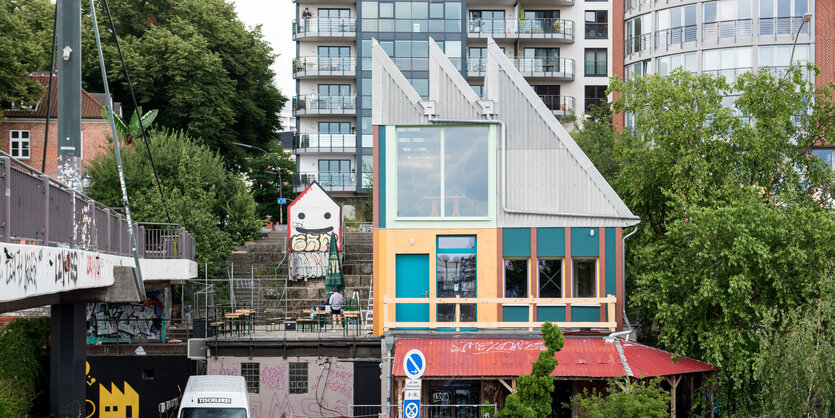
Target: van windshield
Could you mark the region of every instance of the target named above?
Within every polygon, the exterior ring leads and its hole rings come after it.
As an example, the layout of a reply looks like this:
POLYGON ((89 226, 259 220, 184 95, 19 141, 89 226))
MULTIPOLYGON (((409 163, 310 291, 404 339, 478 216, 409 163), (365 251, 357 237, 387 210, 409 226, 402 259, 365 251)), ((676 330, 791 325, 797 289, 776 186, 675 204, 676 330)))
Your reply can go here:
POLYGON ((180 418, 247 418, 246 409, 242 408, 183 408, 181 411, 180 418))

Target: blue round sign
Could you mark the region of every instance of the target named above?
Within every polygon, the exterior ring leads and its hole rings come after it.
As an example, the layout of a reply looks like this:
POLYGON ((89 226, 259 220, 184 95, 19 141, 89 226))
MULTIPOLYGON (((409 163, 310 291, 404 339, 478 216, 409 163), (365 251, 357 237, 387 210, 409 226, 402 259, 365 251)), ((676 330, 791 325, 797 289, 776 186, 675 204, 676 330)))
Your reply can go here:
POLYGON ((407 378, 414 379, 419 379, 424 374, 426 367, 426 360, 424 354, 418 349, 411 349, 405 355, 403 364, 404 372, 407 378))

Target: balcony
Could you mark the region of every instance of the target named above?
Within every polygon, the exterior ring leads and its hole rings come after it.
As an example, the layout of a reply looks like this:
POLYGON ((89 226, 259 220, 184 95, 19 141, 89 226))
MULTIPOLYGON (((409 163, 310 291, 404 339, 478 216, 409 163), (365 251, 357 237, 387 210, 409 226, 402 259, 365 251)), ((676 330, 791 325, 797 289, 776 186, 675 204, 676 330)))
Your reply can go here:
POLYGON ((525 78, 542 78, 568 80, 574 80, 575 76, 575 61, 570 58, 535 58, 528 57, 524 58, 516 58, 512 59, 516 67, 525 78))
POLYGON ((296 58, 293 62, 293 77, 297 79, 302 79, 320 77, 340 78, 344 77, 351 78, 356 78, 356 57, 334 56, 314 56, 312 57, 302 57, 296 58))
POLYGON ((322 40, 331 38, 350 39, 356 38, 356 28, 357 30, 356 18, 352 17, 344 18, 333 17, 331 18, 319 18, 297 19, 292 22, 293 40, 322 40))
POLYGON ((297 193, 301 192, 315 181, 323 188, 327 191, 338 192, 352 192, 356 190, 357 186, 356 180, 357 176, 355 172, 336 172, 321 171, 319 172, 302 172, 294 173, 293 177, 294 191, 297 193))
POLYGON ((553 115, 560 117, 574 116, 575 112, 575 98, 570 96, 546 95, 539 95, 546 107, 551 110, 553 115))
POLYGON ((331 133, 323 133, 301 134, 297 133, 294 137, 293 144, 293 153, 322 152, 343 152, 352 153, 356 152, 356 133, 337 134, 331 133))
POLYGON ((356 96, 320 96, 315 94, 297 96, 293 98, 293 116, 320 115, 356 115, 356 96))
POLYGON ((575 34, 575 26, 573 21, 562 19, 469 19, 467 28, 468 38, 484 38, 491 37, 495 39, 551 39, 568 43, 574 42, 575 34))

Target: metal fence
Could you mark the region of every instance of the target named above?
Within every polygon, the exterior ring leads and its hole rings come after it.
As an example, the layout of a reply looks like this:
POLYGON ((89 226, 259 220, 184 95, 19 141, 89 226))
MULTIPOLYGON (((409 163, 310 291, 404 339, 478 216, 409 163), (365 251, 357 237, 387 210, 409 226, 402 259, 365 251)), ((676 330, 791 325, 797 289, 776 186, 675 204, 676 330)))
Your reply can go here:
MULTIPOLYGON (((6 192, 0 194, 0 241, 5 242, 23 242, 47 246, 55 245, 126 256, 131 254, 130 238, 127 219, 124 215, 36 170, 2 153, 0 157, 0 189, 6 192)), ((194 238, 183 228, 176 225, 166 225, 164 233, 154 224, 133 224, 139 256, 146 258, 181 258, 194 259, 194 238), (176 226, 176 237, 170 237, 171 231, 176 226), (166 253, 169 249, 166 245, 173 245, 174 251, 166 253), (145 234, 150 234, 150 238, 146 238, 145 234)))
MULTIPOLYGON (((495 404, 421 404, 419 417, 432 418, 488 418, 495 414, 497 405, 495 404)), ((404 417, 404 409, 402 404, 397 405, 351 405, 349 409, 351 413, 350 417, 388 417, 392 418, 397 417, 404 417)), ((314 418, 311 416, 295 415, 293 416, 301 417, 314 418)))

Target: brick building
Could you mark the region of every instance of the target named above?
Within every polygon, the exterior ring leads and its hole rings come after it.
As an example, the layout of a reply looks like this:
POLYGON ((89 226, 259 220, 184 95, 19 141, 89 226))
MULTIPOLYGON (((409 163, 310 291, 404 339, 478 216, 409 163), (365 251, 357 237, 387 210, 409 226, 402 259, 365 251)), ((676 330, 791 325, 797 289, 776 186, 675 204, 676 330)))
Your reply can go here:
MULTIPOLYGON (((3 109, 6 120, 0 126, 0 145, 3 151, 33 167, 40 170, 43 162, 44 138, 46 123, 47 93, 45 88, 44 94, 40 102, 32 108, 13 108, 14 104, 4 104, 3 109)), ((111 146, 109 125, 103 114, 105 95, 101 93, 89 93, 82 89, 82 160, 85 165, 99 153, 104 152, 111 146)), ((53 85, 53 96, 51 102, 49 136, 45 173, 52 177, 57 177, 57 108, 58 76, 55 75, 53 85)), ((29 77, 48 87, 49 73, 33 73, 29 77)), ((117 115, 121 117, 121 105, 115 102, 114 107, 117 115)))

